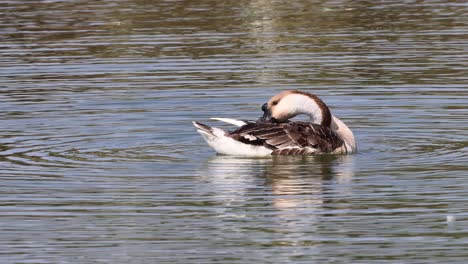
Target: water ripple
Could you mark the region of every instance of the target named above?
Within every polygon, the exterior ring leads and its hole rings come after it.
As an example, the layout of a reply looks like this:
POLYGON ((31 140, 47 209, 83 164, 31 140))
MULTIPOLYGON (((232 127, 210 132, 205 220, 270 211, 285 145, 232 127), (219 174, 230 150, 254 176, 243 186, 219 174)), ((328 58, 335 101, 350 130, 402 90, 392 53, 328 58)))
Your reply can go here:
MULTIPOLYGON (((467 5, 461 2, 349 1, 198 1, 17 1, 0 1, 0 102, 0 206, 1 222, 0 259, 2 263, 88 263, 92 262, 251 263, 375 263, 465 263, 467 238, 466 156, 467 120, 467 5), (351 156, 281 157, 254 159, 216 156, 191 126, 191 120, 208 121, 213 116, 255 119, 261 114, 260 107, 270 96, 284 89, 299 89, 319 94, 337 115, 352 128, 358 139, 359 153, 351 156)), ((234 128, 212 122, 226 129, 234 128)))

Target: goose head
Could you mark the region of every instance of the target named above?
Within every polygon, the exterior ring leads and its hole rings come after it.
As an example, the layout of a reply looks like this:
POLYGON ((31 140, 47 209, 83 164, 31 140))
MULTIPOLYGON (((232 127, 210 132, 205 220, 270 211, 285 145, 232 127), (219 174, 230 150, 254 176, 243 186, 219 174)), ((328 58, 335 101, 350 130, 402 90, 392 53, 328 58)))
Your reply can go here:
POLYGON ((330 127, 332 123, 332 116, 330 111, 326 104, 316 95, 296 90, 288 90, 280 93, 271 98, 271 99, 261 107, 264 114, 261 120, 275 122, 284 122, 298 115, 303 114, 307 115, 310 119, 310 122, 325 126, 330 127))

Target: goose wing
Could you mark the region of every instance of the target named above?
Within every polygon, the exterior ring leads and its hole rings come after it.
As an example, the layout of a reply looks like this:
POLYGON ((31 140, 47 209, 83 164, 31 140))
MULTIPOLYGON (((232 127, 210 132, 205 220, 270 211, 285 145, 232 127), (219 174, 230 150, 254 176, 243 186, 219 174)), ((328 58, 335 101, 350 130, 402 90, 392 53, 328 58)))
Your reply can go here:
POLYGON ((272 155, 308 155, 320 153, 328 153, 332 152, 339 147, 343 145, 343 140, 331 129, 320 125, 304 122, 273 123, 261 122, 246 124, 228 135, 234 139, 243 143, 253 145, 264 146, 273 150, 272 155))

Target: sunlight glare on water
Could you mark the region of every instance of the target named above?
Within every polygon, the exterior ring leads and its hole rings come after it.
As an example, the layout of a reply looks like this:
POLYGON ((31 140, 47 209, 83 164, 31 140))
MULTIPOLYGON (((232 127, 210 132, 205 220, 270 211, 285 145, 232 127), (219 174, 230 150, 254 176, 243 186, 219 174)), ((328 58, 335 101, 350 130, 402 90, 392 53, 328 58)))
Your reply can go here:
POLYGON ((0 1, 0 194, 0 263, 431 263, 465 263, 468 258, 468 198, 467 187, 468 85, 467 5, 463 2, 445 1, 219 1, 212 0, 194 1, 12 1, 0 1), (217 156, 190 124, 194 119, 227 129, 234 128, 208 119, 213 116, 256 120, 261 114, 260 106, 273 95, 285 89, 298 89, 319 95, 330 107, 332 111, 352 128, 358 140, 359 153, 347 156, 248 158, 217 156))

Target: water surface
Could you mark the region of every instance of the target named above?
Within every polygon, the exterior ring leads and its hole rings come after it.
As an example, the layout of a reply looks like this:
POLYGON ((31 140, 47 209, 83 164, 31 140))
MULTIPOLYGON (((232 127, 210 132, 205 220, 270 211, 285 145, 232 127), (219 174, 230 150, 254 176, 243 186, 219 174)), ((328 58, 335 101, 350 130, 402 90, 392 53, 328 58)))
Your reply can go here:
POLYGON ((468 195, 467 188, 468 84, 467 5, 461 2, 445 1, 213 1, 0 1, 0 218, 0 259, 2 263, 414 263, 465 263, 468 258, 468 195), (261 115, 260 106, 271 96, 285 89, 298 89, 318 94, 354 131, 360 148, 359 154, 347 156, 281 157, 256 159, 216 156, 191 126, 191 120, 207 121, 214 116, 255 119, 261 115))

